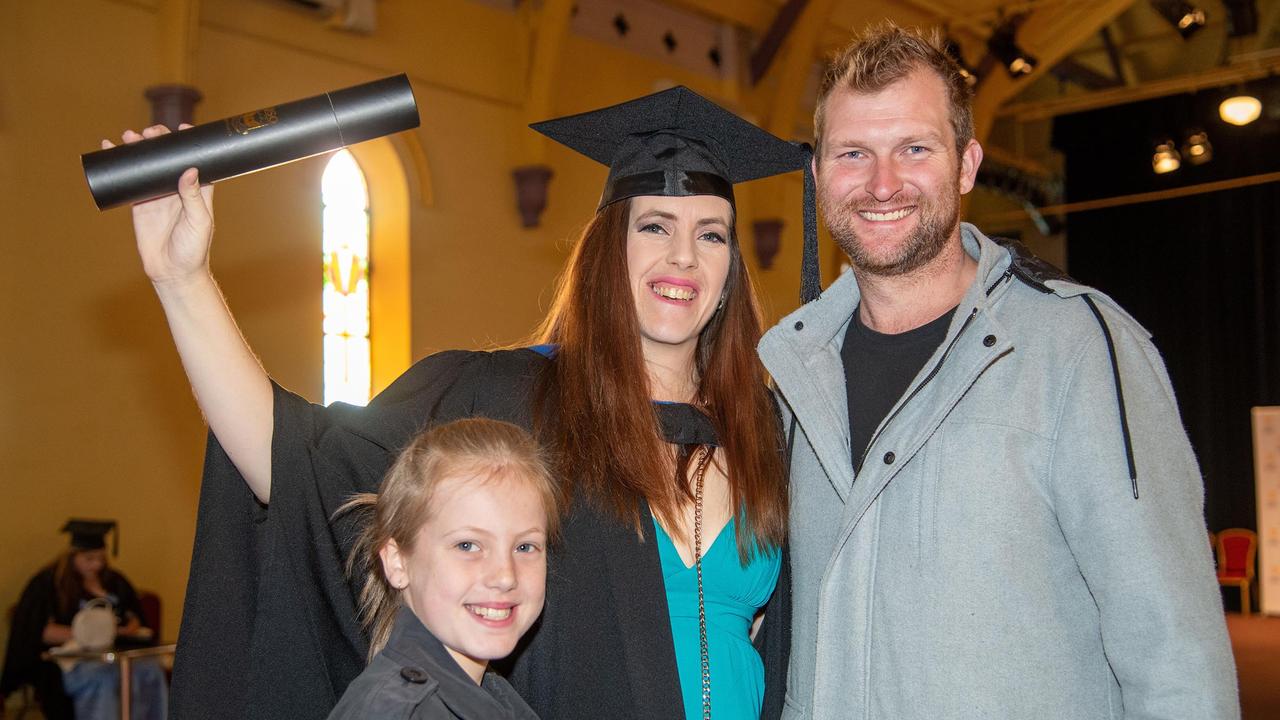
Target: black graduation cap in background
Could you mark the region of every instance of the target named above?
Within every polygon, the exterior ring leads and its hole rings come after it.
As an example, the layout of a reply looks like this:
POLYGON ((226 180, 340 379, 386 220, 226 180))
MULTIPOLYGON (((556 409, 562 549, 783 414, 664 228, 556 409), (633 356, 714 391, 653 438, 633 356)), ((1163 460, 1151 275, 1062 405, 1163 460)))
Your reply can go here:
MULTIPOLYGON (((117 528, 117 523, 113 520, 69 519, 60 531, 71 534, 71 547, 81 550, 90 550, 101 549, 105 547, 105 535, 117 528)), ((112 556, 118 556, 118 539, 119 533, 117 529, 113 535, 112 556)))
POLYGON ((802 301, 812 300, 819 293, 816 222, 813 206, 814 189, 811 168, 812 153, 807 145, 784 141, 684 87, 680 86, 605 108, 532 124, 534 130, 610 168, 599 209, 622 199, 645 195, 668 196, 712 195, 724 198, 736 208, 732 184, 798 170, 805 172, 805 255, 802 270, 802 301))

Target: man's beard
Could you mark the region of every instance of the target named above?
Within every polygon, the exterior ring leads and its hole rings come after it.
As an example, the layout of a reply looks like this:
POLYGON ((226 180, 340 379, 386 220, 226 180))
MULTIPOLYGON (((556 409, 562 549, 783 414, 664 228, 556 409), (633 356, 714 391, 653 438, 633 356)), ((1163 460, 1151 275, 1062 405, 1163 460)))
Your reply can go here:
POLYGON ((917 224, 889 257, 877 257, 858 236, 855 226, 858 221, 856 215, 859 210, 880 211, 879 203, 862 201, 845 202, 834 208, 824 207, 824 219, 833 238, 848 256, 854 268, 860 272, 883 277, 904 275, 923 267, 939 255, 958 225, 960 191, 958 180, 953 188, 939 194, 936 203, 921 195, 915 199, 917 224))

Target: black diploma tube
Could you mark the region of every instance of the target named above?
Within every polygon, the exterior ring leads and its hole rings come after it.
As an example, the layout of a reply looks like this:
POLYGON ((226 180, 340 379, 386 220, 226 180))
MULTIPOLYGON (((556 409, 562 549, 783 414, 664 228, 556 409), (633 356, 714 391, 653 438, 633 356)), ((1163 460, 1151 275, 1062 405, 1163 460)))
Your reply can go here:
POLYGON ((400 75, 204 124, 186 130, 82 155, 83 169, 93 198, 100 210, 175 193, 179 177, 188 168, 197 167, 201 183, 214 182, 320 154, 366 140, 417 127, 420 121, 408 76, 400 75))

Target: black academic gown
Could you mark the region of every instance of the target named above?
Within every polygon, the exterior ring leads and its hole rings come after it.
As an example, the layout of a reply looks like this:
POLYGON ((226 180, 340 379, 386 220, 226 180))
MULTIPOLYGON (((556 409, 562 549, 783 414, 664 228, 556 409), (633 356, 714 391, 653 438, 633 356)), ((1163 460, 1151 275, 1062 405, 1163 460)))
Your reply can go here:
MULTIPOLYGON (((61 670, 55 662, 41 660, 41 654, 49 648, 42 638, 44 629, 49 622, 69 626, 79 607, 93 598, 85 595, 77 606, 64 610, 58 606, 54 565, 49 565, 33 576, 24 590, 16 607, 7 645, 3 672, 0 676, 0 697, 4 697, 24 684, 34 685, 44 716, 50 720, 69 719, 73 717, 72 703, 63 690, 61 670)), ((110 569, 103 572, 101 582, 111 601, 119 623, 124 624, 131 617, 143 618, 141 606, 135 589, 121 573, 110 569)))
MULTIPOLYGON (((539 372, 551 361, 528 349, 492 352, 449 351, 422 360, 364 408, 336 405, 325 410, 276 386, 270 506, 260 505, 212 435, 207 452, 192 564, 171 692, 173 718, 324 718, 363 667, 368 645, 358 625, 354 598, 358 591, 343 575, 343 563, 358 530, 356 517, 333 514, 353 493, 374 491, 399 449, 424 427, 461 418, 483 416, 531 428, 533 387, 539 372)), ((513 685, 544 720, 683 718, 683 710, 660 562, 646 507, 643 541, 632 527, 583 503, 570 509, 562 529, 562 543, 549 557, 546 605, 542 616, 504 667, 513 685)), ((765 718, 780 715, 789 639, 789 578, 786 563, 759 639, 766 668, 765 718)), ((700 432, 677 418, 667 418, 668 435, 700 432)))

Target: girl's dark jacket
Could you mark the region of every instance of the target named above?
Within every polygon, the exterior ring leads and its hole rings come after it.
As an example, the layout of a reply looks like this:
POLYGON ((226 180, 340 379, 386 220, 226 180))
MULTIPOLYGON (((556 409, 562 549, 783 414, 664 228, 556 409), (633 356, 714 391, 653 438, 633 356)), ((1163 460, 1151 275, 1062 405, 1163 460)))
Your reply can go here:
POLYGON ((539 720, 506 680, 492 671, 485 673, 481 685, 473 681, 450 655, 444 646, 407 607, 398 611, 387 645, 376 654, 368 666, 349 686, 327 720, 539 720))

